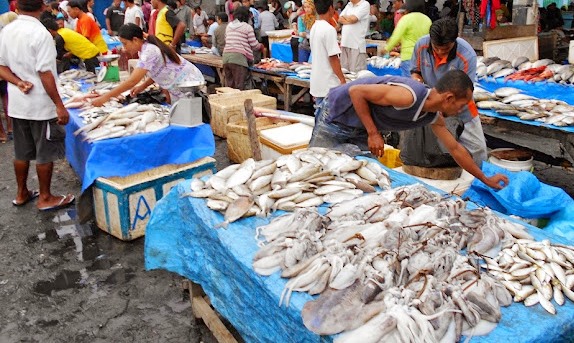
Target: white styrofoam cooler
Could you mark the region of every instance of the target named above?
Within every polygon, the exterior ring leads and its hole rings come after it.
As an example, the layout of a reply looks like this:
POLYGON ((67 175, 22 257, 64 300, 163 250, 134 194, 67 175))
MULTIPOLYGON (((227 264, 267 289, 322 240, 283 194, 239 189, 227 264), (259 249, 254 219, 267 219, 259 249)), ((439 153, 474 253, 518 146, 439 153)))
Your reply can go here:
POLYGON ((307 147, 311 138, 313 128, 307 125, 299 123, 263 130, 260 131, 261 151, 263 159, 269 159, 276 158, 282 155, 289 154, 296 150, 307 147))

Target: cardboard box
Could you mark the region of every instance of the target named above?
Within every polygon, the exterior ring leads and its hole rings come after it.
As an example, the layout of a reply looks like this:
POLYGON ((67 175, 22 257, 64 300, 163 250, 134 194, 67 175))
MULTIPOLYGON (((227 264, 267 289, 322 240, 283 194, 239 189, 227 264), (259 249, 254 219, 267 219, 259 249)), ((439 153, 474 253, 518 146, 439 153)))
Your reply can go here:
POLYGON ((94 209, 97 227, 122 240, 132 240, 144 235, 146 227, 156 203, 178 183, 185 180, 206 175, 212 175, 215 171, 215 160, 210 157, 205 157, 192 163, 178 165, 172 164, 159 167, 125 177, 97 178, 93 187, 94 209))

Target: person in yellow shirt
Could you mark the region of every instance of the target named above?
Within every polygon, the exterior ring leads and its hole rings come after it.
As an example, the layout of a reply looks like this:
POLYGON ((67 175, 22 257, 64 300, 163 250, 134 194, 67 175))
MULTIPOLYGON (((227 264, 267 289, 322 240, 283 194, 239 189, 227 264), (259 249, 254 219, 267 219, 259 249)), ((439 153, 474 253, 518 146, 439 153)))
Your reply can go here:
POLYGON ((85 37, 78 33, 68 28, 60 28, 58 24, 54 19, 48 18, 42 20, 42 23, 54 38, 56 45, 58 65, 58 74, 70 68, 70 59, 72 56, 76 56, 84 62, 87 71, 94 72, 96 67, 100 65, 97 57, 99 54, 99 49, 85 37))
POLYGON ((99 49, 100 53, 105 54, 108 49, 107 45, 96 22, 86 13, 87 11, 86 3, 78 0, 72 0, 68 2, 68 13, 73 19, 77 19, 76 26, 76 31, 88 39, 99 49))

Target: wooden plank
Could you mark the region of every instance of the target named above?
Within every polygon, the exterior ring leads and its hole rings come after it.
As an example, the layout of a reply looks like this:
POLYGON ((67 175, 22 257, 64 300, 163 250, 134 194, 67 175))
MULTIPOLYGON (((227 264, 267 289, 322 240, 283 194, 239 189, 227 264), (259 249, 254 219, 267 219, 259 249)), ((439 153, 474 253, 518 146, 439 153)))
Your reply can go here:
POLYGON ((485 34, 485 41, 505 39, 519 37, 533 36, 537 35, 536 29, 536 25, 510 25, 506 26, 498 26, 493 29, 488 29, 485 34))
POLYGON ((438 180, 454 180, 460 177, 462 173, 462 169, 459 167, 453 167, 435 168, 423 167, 407 165, 402 166, 404 172, 408 174, 429 179, 438 180))
POLYGON ((255 117, 253 110, 253 104, 251 99, 247 99, 244 103, 246 116, 247 117, 248 131, 249 140, 254 160, 259 161, 262 159, 261 152, 261 148, 259 142, 259 138, 256 126, 256 122, 255 117))
POLYGON ((189 280, 187 280, 182 283, 182 287, 189 291, 192 312, 195 319, 202 319, 205 324, 219 343, 239 343, 221 320, 215 310, 211 305, 209 299, 199 284, 197 284, 189 280))

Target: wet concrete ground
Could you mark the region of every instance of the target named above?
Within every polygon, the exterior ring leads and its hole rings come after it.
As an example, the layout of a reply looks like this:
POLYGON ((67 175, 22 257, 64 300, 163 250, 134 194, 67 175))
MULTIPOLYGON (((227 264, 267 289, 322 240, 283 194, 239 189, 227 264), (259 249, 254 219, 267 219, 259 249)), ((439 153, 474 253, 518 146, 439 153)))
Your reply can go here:
MULTIPOLYGON (((14 207, 11 202, 15 194, 16 185, 12 167, 13 151, 12 141, 0 146, 0 267, 0 342, 216 342, 205 325, 193 323, 188 294, 182 288, 183 277, 166 271, 145 271, 143 253, 144 239, 123 242, 101 231, 93 224, 79 225, 75 219, 76 213, 74 207, 50 213, 39 212, 33 202, 21 207, 14 207)), ((53 190, 55 194, 73 193, 79 196, 80 182, 66 161, 61 161, 54 167, 53 190)), ((35 169, 30 170, 29 189, 37 189, 38 185, 35 169)))
MULTIPOLYGON (((11 204, 16 187, 12 166, 13 150, 12 142, 0 145, 0 279, 0 342, 216 342, 205 325, 193 323, 188 296, 182 288, 183 277, 164 271, 144 271, 143 239, 123 242, 101 231, 94 224, 80 225, 75 220, 75 210, 71 208, 50 213, 40 213, 33 202, 19 209, 11 204)), ((574 172, 536 162, 534 173, 544 182, 564 188, 570 195, 574 195, 574 172)), ((80 182, 65 160, 56 164, 53 180, 53 190, 56 194, 73 193, 79 196, 80 182)), ((225 141, 217 139, 217 169, 229 164, 225 141)), ((37 189, 37 178, 34 168, 30 173, 30 189, 37 189)))

